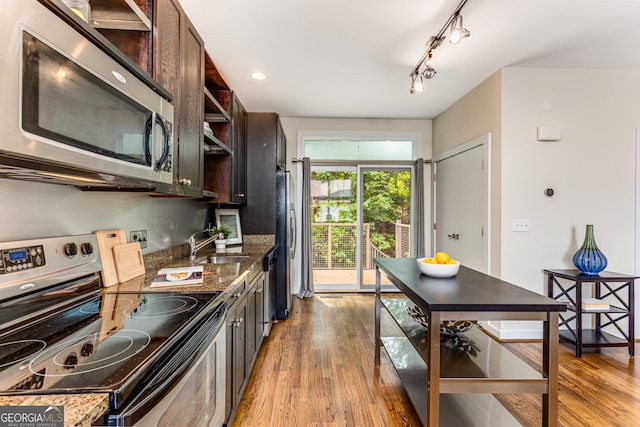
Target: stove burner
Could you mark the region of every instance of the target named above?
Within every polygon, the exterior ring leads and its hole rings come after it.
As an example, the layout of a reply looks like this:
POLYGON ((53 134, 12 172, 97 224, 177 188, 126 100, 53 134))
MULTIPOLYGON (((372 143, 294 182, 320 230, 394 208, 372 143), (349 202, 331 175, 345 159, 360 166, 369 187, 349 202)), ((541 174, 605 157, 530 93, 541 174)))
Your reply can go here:
POLYGON ((50 377, 61 377, 69 375, 78 375, 102 369, 122 362, 133 357, 142 351, 151 341, 150 335, 142 331, 122 329, 114 333, 112 331, 96 333, 65 341, 49 347, 35 356, 29 364, 30 371, 35 375, 50 377), (80 361, 74 350, 76 345, 80 342, 91 342, 96 341, 109 340, 110 353, 102 356, 96 353, 96 357, 80 361), (59 373, 45 373, 38 370, 37 366, 40 362, 52 359, 53 363, 67 370, 59 373), (76 371, 68 371, 74 369, 76 371))
POLYGON ((138 307, 131 311, 124 311, 128 317, 146 318, 149 319, 175 315, 187 311, 191 310, 198 305, 198 300, 190 296, 178 295, 174 295, 165 297, 157 298, 150 300, 143 298, 138 307))
POLYGON ((33 339, 35 340, 18 340, 0 344, 0 352, 3 354, 7 354, 12 355, 8 358, 11 360, 6 360, 0 363, 0 368, 15 364, 21 361, 26 360, 46 347, 46 342, 41 340, 33 339), (28 353, 24 354, 25 348, 28 348, 28 353))
POLYGON ((84 314, 103 314, 112 313, 124 309, 126 312, 126 309, 138 303, 130 298, 119 297, 118 307, 115 307, 111 310, 107 310, 103 307, 98 304, 87 304, 81 307, 79 311, 84 314))

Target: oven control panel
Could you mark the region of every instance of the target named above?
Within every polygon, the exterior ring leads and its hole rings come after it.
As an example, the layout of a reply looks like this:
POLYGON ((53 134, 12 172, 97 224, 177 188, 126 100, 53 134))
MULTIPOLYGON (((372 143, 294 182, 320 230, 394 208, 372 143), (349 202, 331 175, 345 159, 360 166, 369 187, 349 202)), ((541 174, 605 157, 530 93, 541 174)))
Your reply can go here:
POLYGON ((6 274, 44 266, 46 263, 44 253, 44 248, 41 244, 34 246, 7 249, 1 251, 0 274, 6 274))
POLYGON ((95 234, 65 236, 6 242, 0 242, 0 287, 2 291, 1 298, 14 293, 30 292, 45 286, 50 286, 60 282, 95 273, 101 271, 101 261, 97 239, 95 234), (14 291, 9 292, 9 287, 15 287, 14 291))

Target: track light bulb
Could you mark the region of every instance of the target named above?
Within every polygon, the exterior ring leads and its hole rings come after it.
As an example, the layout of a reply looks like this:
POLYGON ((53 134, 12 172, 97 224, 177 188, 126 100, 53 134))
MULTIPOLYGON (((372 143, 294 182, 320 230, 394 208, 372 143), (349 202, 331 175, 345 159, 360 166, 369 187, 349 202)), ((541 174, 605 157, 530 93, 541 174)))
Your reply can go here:
POLYGON ((437 71, 432 67, 428 65, 426 65, 424 71, 423 69, 422 76, 426 79, 431 79, 436 75, 437 71))
POLYGON ((458 44, 462 39, 470 36, 470 31, 463 27, 463 16, 458 14, 454 19, 451 25, 450 39, 450 43, 454 44, 458 44))
POLYGON ((415 89, 417 92, 421 92, 424 90, 424 86, 422 77, 420 75, 415 81, 415 89))
POLYGON ((412 81, 410 91, 411 94, 414 94, 418 92, 422 92, 424 90, 424 86, 422 78, 417 71, 416 72, 412 77, 412 81))

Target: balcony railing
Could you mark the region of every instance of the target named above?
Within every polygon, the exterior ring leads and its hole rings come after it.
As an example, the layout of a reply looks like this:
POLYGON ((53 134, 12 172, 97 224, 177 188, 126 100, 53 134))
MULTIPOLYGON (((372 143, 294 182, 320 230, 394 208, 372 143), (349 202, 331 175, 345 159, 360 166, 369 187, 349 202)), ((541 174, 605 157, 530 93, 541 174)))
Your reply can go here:
MULTIPOLYGON (((357 236, 356 232, 357 228, 357 223, 312 223, 313 259, 313 269, 338 270, 355 270, 357 266, 356 252, 357 236)), ((363 269, 371 269, 373 258, 389 257, 385 253, 374 245, 371 240, 371 229, 370 224, 363 224, 363 269)), ((403 224, 398 221, 395 228, 395 238, 396 242, 395 257, 408 257, 410 253, 410 225, 403 224)))

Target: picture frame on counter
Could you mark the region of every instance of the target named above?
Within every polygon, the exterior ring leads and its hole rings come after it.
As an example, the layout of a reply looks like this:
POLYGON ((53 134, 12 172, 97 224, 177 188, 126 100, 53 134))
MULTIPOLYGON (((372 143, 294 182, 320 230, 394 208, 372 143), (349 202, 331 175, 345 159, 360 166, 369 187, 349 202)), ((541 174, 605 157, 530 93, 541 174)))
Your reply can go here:
POLYGON ((225 226, 232 231, 227 239, 227 245, 236 244, 242 244, 242 236, 240 220, 239 213, 239 209, 217 209, 215 212, 216 222, 216 226, 219 227, 225 226))

